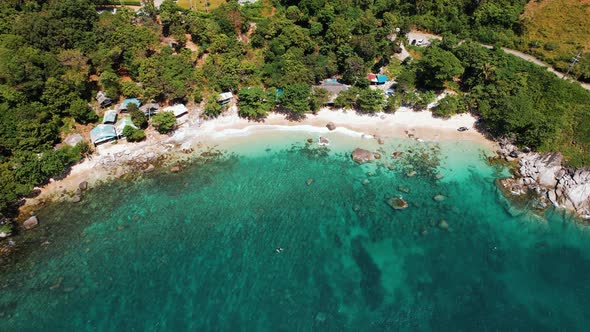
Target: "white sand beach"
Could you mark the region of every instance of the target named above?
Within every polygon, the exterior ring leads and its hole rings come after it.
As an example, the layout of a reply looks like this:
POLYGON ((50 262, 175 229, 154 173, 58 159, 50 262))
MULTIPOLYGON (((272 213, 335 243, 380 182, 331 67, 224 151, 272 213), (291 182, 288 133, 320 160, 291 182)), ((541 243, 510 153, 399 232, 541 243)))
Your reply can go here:
POLYGON ((92 185, 98 182, 120 177, 131 172, 145 172, 153 169, 152 164, 172 165, 179 160, 189 159, 191 151, 215 145, 219 141, 247 135, 251 138, 258 133, 262 137, 262 132, 279 130, 284 131, 301 131, 320 135, 331 131, 325 126, 331 121, 336 127, 334 132, 371 139, 380 138, 412 138, 417 140, 438 141, 453 140, 472 141, 476 144, 491 148, 496 144, 474 129, 477 119, 470 114, 457 115, 447 119, 433 117, 430 111, 415 112, 407 108, 403 107, 392 114, 361 115, 353 111, 322 109, 316 114, 309 114, 301 121, 290 121, 283 114, 271 113, 262 123, 240 118, 237 114, 237 109, 233 105, 223 116, 210 120, 200 120, 197 114, 190 114, 172 135, 162 135, 150 130, 145 141, 138 143, 127 143, 124 139, 115 144, 108 143, 100 145, 90 157, 73 166, 70 172, 64 179, 54 180, 42 187, 39 195, 33 198, 29 198, 21 209, 21 216, 26 215, 47 201, 71 199, 82 180, 92 185), (456 131, 460 127, 465 127, 470 129, 464 132, 456 131), (144 165, 144 169, 137 169, 138 164, 144 165))

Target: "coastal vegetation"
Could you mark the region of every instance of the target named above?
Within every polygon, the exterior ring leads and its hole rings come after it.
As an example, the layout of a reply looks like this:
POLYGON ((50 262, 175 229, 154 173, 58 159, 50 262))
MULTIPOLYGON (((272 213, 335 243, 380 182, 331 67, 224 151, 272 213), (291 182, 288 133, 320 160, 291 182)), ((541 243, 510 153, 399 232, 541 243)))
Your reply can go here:
POLYGON ((176 123, 176 118, 172 112, 160 112, 152 117, 152 124, 158 132, 163 134, 168 133, 172 131, 176 123))
POLYGON ((124 127, 123 132, 123 136, 130 142, 138 142, 143 140, 147 137, 144 131, 140 129, 137 129, 131 126, 128 125, 124 127))
MULTIPOLYGON (((63 173, 67 167, 88 152, 89 146, 55 148, 68 133, 98 120, 97 107, 88 107, 97 91, 104 91, 109 98, 135 97, 147 101, 170 103, 203 102, 202 115, 209 118, 218 116, 224 109, 217 98, 221 92, 236 92, 241 116, 260 120, 273 110, 284 112, 295 120, 318 110, 328 99, 327 91, 316 87, 323 79, 335 77, 352 87, 336 97, 335 106, 354 109, 361 113, 394 112, 401 104, 421 111, 435 101, 436 94, 446 89, 455 93, 440 101, 435 113, 444 117, 467 110, 481 116, 481 126, 494 135, 512 137, 516 143, 545 151, 562 150, 571 165, 590 165, 590 116, 588 92, 548 74, 540 68, 495 49, 488 50, 469 40, 513 46, 523 31, 520 19, 525 0, 443 2, 438 0, 422 1, 390 0, 362 2, 317 0, 260 2, 242 6, 234 1, 220 4, 207 13, 185 9, 170 0, 165 0, 158 10, 149 2, 137 12, 125 8, 99 14, 96 7, 98 0, 9 0, 0 2, 0 165, 2 181, 0 188, 0 211, 6 211, 10 203, 31 191, 33 187, 63 173), (408 46, 415 59, 399 61, 392 57, 406 41, 403 36, 413 26, 446 35, 442 42, 426 48, 408 46), (396 92, 387 97, 381 90, 370 89, 366 75, 383 68, 397 78, 396 92)), ((147 120, 142 113, 132 108, 129 113, 138 130, 127 130, 129 140, 139 139, 149 121, 161 133, 171 132, 176 123, 173 113, 161 112, 147 120)))

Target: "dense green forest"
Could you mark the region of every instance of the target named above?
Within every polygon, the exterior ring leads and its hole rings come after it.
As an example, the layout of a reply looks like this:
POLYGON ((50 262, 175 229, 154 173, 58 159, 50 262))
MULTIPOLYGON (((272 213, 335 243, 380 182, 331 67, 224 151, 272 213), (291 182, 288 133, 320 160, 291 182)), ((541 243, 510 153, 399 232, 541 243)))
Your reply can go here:
MULTIPOLYGON (((480 114, 482 127, 499 136, 509 136, 518 143, 542 150, 562 150, 572 165, 590 165, 590 93, 563 81, 528 63, 495 50, 487 50, 471 42, 470 38, 491 43, 508 42, 520 33, 519 17, 525 0, 421 0, 338 0, 264 1, 242 7, 233 0, 207 13, 185 10, 168 0, 158 10, 149 2, 137 13, 120 7, 116 14, 108 12, 97 14, 96 5, 105 1, 77 0, 3 0, 0 5, 0 211, 7 212, 19 197, 29 194, 34 186, 64 173, 68 166, 90 151, 88 145, 55 149, 66 133, 75 130, 77 126, 97 122, 100 116, 89 105, 97 91, 102 90, 111 98, 133 97, 160 102, 204 102, 204 116, 215 117, 223 111, 216 101, 217 93, 229 91, 239 94, 240 116, 260 120, 271 110, 284 111, 295 119, 315 110, 327 99, 325 91, 312 87, 323 79, 338 76, 342 82, 355 85, 337 98, 336 106, 353 108, 361 112, 394 111, 402 104, 420 110, 434 100, 435 92, 447 89, 457 92, 442 100, 436 112, 442 116, 468 111, 480 114), (413 25, 446 35, 443 42, 428 48, 412 48, 417 58, 401 63, 391 57, 405 41, 403 36, 413 25), (365 75, 382 67, 394 68, 399 84, 397 92, 388 98, 381 92, 369 89, 365 75)), ((154 123, 162 132, 170 129, 169 120, 162 116, 154 123)), ((133 140, 141 139, 143 133, 129 130, 126 136, 133 140)))

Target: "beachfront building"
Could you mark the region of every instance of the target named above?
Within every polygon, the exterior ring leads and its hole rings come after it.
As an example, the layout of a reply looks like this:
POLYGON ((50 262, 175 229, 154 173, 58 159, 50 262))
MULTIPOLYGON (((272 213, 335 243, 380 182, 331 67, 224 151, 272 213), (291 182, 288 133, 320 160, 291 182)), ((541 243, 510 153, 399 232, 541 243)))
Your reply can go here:
POLYGON ((133 103, 134 104, 139 108, 141 106, 141 102, 139 99, 135 98, 126 98, 118 107, 118 111, 125 112, 127 111, 129 104, 133 103))
POLYGON ((188 109, 185 105, 181 104, 177 104, 175 105, 166 107, 165 109, 164 107, 164 111, 171 112, 178 118, 179 117, 184 115, 188 113, 188 109))
POLYGON ((227 105, 232 100, 233 96, 234 95, 230 92, 223 92, 225 93, 220 93, 218 97, 218 102, 223 105, 227 105))
POLYGON ((387 81, 388 80, 386 75, 369 73, 366 77, 371 83, 371 84, 375 84, 380 85, 385 84, 387 81))
POLYGON ((117 139, 117 134, 115 126, 111 124, 101 124, 91 130, 90 134, 92 143, 96 146, 96 145, 116 139, 117 139))
POLYGON ((149 103, 140 107, 139 110, 143 112, 146 116, 150 116, 155 114, 159 111, 160 107, 159 104, 155 103, 149 103))
POLYGON ((332 79, 328 79, 324 80, 319 86, 316 87, 322 88, 328 91, 329 98, 326 104, 331 105, 333 105, 336 98, 341 91, 345 91, 350 87, 337 81, 337 79, 333 78, 332 79))
POLYGON ((117 117, 117 111, 115 110, 109 110, 105 112, 103 119, 103 124, 115 124, 117 117))
POLYGON ((115 127, 118 138, 122 137, 123 135, 123 131, 126 126, 130 126, 136 129, 138 129, 138 128, 132 121, 131 117, 127 116, 122 118, 116 123, 115 127))
POLYGON ((110 106, 113 102, 111 98, 108 98, 104 92, 103 91, 99 91, 96 96, 95 98, 99 104, 100 107, 103 108, 110 106))

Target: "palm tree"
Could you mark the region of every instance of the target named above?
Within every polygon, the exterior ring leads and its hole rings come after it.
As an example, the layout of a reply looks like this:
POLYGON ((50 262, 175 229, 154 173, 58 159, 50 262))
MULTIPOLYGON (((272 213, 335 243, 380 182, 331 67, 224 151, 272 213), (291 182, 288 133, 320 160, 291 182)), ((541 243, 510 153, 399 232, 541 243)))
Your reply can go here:
POLYGON ((480 73, 479 77, 484 79, 484 81, 489 81, 495 72, 496 71, 496 67, 492 64, 488 62, 485 62, 480 68, 480 73))

